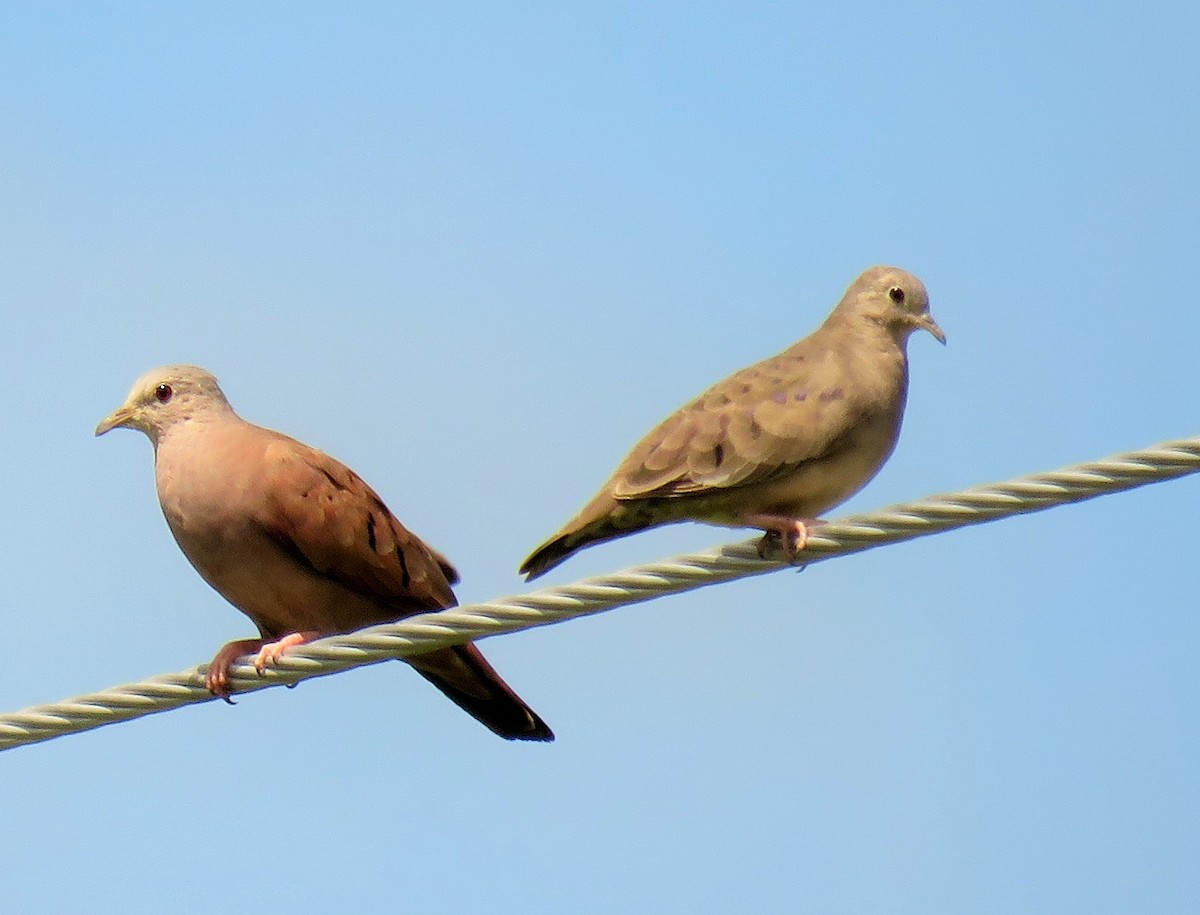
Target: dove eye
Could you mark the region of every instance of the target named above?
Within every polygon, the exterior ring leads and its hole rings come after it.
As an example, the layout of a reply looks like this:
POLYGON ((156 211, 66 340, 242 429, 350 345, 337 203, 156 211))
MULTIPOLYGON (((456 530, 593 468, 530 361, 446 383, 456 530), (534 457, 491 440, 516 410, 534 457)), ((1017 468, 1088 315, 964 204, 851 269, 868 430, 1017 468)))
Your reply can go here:
POLYGON ((891 286, 888 291, 889 298, 897 305, 905 303, 905 292, 900 286, 891 286))
POLYGON ((172 397, 174 392, 171 385, 164 383, 160 383, 155 389, 154 394, 155 398, 161 403, 166 404, 172 397))

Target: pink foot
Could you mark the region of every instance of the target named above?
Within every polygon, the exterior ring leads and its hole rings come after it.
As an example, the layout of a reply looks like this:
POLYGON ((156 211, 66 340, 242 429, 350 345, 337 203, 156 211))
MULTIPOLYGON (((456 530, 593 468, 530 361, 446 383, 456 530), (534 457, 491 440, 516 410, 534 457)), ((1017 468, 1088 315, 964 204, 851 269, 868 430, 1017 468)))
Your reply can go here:
POLYGON ((264 645, 265 639, 244 639, 228 642, 217 654, 210 663, 206 674, 205 685, 210 692, 230 704, 234 704, 230 697, 229 678, 230 669, 239 658, 257 651, 264 645))
POLYGON ((260 674, 269 666, 273 666, 288 648, 309 642, 321 635, 315 630, 290 634, 275 642, 269 642, 262 638, 236 640, 224 645, 210 663, 205 679, 205 686, 214 695, 231 704, 230 669, 243 656, 254 655, 253 665, 260 674))
POLYGON ((254 666, 261 676, 266 668, 275 665, 288 648, 308 643, 319 637, 320 633, 313 631, 307 631, 288 634, 276 642, 262 644, 253 662, 254 666))
POLYGON ((749 526, 758 527, 764 530, 764 536, 758 547, 759 556, 765 559, 772 558, 781 548, 784 558, 790 563, 795 563, 800 552, 806 547, 809 537, 809 528, 826 523, 819 519, 802 519, 766 514, 749 514, 738 520, 749 526))

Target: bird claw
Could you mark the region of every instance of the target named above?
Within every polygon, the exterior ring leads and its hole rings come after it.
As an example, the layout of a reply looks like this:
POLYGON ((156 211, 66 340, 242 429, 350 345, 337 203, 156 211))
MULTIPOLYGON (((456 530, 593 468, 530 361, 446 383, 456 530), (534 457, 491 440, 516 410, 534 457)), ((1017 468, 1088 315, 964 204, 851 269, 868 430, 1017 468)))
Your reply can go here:
POLYGON ((776 559, 780 556, 790 564, 794 563, 799 553, 807 543, 807 531, 798 521, 796 527, 784 531, 773 529, 765 531, 763 536, 759 542, 757 550, 759 557, 765 560, 776 559))
POLYGON ((283 653, 283 649, 279 642, 265 644, 256 655, 253 661, 253 665, 255 669, 260 676, 264 673, 267 667, 275 665, 279 658, 283 653))
POLYGON ((289 634, 276 641, 262 645, 254 659, 253 664, 260 677, 267 668, 275 666, 288 648, 308 643, 320 635, 315 632, 298 632, 289 634))
POLYGON ((789 564, 796 564, 800 553, 806 548, 809 538, 809 527, 826 523, 819 519, 807 520, 767 517, 758 517, 756 526, 764 527, 764 537, 758 542, 757 552, 761 559, 768 560, 782 558, 789 564))
POLYGON ((205 688, 213 695, 231 706, 236 704, 232 698, 228 680, 228 669, 216 670, 214 665, 210 665, 210 669, 205 678, 205 688))
POLYGON ((252 664, 261 676, 268 667, 275 664, 288 648, 307 643, 320 636, 318 631, 306 631, 289 634, 274 642, 267 642, 262 639, 247 639, 234 641, 224 645, 210 663, 205 679, 205 687, 213 695, 231 705, 237 704, 231 699, 230 677, 229 673, 235 662, 243 656, 254 655, 252 664))
POLYGON ((258 650, 263 644, 262 639, 245 639, 230 642, 223 646, 210 663, 205 678, 205 687, 216 697, 231 705, 235 704, 231 698, 230 680, 229 673, 237 659, 258 650))

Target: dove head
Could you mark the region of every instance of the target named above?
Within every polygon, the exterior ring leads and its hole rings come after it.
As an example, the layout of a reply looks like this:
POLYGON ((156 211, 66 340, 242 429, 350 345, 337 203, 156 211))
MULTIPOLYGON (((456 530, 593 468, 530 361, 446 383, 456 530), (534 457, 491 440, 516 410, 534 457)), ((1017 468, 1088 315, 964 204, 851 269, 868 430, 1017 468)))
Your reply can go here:
POLYGON ((143 431, 156 445, 163 432, 177 424, 229 413, 231 409, 214 376, 203 368, 187 365, 171 365, 152 370, 144 375, 135 383, 124 404, 99 423, 94 433, 99 436, 119 426, 143 431))
POLYGON ((913 275, 899 268, 886 266, 878 266, 869 269, 859 276, 849 288, 836 310, 851 317, 873 321, 887 329, 898 342, 903 344, 914 331, 924 329, 944 345, 946 341, 945 335, 930 313, 928 294, 923 283, 913 275))

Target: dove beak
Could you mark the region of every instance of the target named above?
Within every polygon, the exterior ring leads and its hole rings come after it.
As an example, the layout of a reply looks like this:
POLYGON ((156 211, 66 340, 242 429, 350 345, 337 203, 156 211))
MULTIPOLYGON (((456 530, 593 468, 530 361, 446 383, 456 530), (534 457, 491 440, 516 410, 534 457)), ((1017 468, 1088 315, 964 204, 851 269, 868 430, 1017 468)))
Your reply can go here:
POLYGON ((126 426, 133 417, 134 412, 129 406, 122 406, 100 422, 95 429, 95 435, 100 436, 115 428, 126 426))
POLYGON ((931 314, 927 313, 918 318, 917 323, 918 327, 926 330, 936 339, 942 344, 946 345, 946 337, 944 332, 933 318, 931 314))

